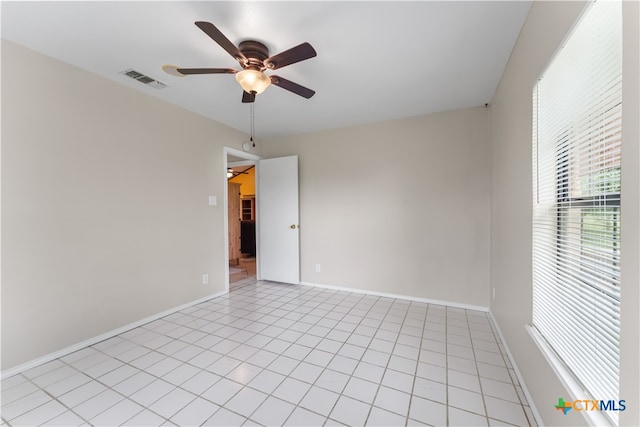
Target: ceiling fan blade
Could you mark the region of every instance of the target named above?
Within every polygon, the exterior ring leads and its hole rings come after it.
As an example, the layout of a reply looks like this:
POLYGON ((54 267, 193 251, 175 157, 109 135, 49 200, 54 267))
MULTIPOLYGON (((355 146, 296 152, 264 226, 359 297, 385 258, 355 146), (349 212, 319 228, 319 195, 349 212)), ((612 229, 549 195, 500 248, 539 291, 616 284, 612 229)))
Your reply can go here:
POLYGON ((305 42, 290 49, 270 57, 264 60, 264 64, 270 69, 275 70, 316 56, 317 54, 314 48, 309 43, 305 42))
POLYGON ((197 26, 226 51, 237 60, 242 63, 247 61, 247 59, 241 51, 219 30, 215 27, 212 23, 203 21, 199 21, 195 22, 196 27, 197 26))
POLYGON ((272 84, 273 84, 308 99, 312 97, 315 93, 315 91, 300 85, 291 81, 278 76, 270 76, 272 84))
POLYGON ((245 91, 243 91, 242 100, 243 103, 251 103, 255 102, 255 98, 256 94, 254 93, 249 93, 245 91))
POLYGON ((177 71, 181 74, 185 75, 204 74, 234 74, 238 71, 228 68, 177 68, 177 71))

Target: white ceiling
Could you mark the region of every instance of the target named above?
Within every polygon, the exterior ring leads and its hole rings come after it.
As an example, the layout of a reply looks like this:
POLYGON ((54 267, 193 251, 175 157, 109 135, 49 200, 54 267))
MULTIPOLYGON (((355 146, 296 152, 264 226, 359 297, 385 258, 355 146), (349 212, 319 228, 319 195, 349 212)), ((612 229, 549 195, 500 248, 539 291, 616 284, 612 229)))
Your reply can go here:
POLYGON ((255 108, 256 139, 265 139, 481 105, 490 102, 530 6, 531 1, 422 1, 402 2, 363 1, 239 2, 200 1, 10 2, 2 1, 2 37, 246 132, 250 131, 250 104, 241 104, 242 91, 232 75, 198 75, 176 78, 161 71, 162 64, 173 64, 183 67, 218 67, 239 69, 238 63, 195 25, 195 21, 212 21, 235 45, 248 38, 264 42, 272 55, 307 41, 317 50, 317 57, 270 72, 315 90, 317 95, 308 100, 273 85, 257 97, 255 108), (166 89, 155 89, 124 76, 119 72, 132 68, 168 85, 166 89))

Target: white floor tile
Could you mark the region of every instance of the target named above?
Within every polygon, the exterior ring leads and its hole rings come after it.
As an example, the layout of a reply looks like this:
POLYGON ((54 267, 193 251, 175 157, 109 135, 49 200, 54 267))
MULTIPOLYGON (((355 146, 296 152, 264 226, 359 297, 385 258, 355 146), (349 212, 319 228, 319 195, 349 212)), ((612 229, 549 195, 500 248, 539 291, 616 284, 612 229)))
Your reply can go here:
POLYGON ((447 358, 446 354, 429 350, 421 349, 419 359, 420 362, 428 363, 434 365, 445 367, 447 366, 447 358))
POLYGON ((201 398, 197 398, 171 417, 171 421, 180 426, 199 426, 212 417, 220 407, 219 406, 201 398))
POLYGON ((337 371, 343 373, 347 375, 351 375, 355 369, 358 364, 358 360, 346 357, 340 355, 336 355, 331 361, 328 366, 329 369, 337 371))
POLYGON ((175 414, 181 410, 196 398, 196 396, 182 389, 176 388, 148 407, 151 410, 168 419, 175 415, 175 414))
POLYGON ((206 368, 209 371, 218 375, 223 376, 227 375, 229 373, 239 365, 241 364, 241 361, 225 356, 223 356, 214 362, 206 368))
POLYGON ((451 369, 448 372, 447 383, 452 386, 469 390, 477 393, 481 393, 480 385, 479 376, 451 369))
POLYGON ((248 363, 265 368, 275 360, 278 356, 278 354, 263 349, 259 350, 249 358, 247 360, 248 363))
POLYGON ((332 419, 336 420, 349 426, 363 426, 371 409, 370 405, 345 396, 340 396, 329 416, 332 419))
POLYGON ((226 427, 233 426, 239 426, 243 424, 246 420, 246 418, 238 414, 232 412, 224 408, 221 408, 210 418, 202 426, 222 426, 226 427))
POLYGON ((127 351, 116 356, 116 360, 117 359, 123 362, 128 363, 141 357, 152 351, 147 348, 139 345, 127 351))
POLYGON ((364 362, 360 362, 354 371, 353 376, 376 383, 380 382, 385 372, 385 368, 380 366, 364 362))
POLYGON ((312 349, 308 347, 293 343, 282 353, 283 355, 300 361, 304 359, 308 355, 312 349))
POLYGON ((388 340, 376 338, 373 338, 368 348, 370 349, 379 351, 385 353, 391 353, 395 345, 395 337, 392 342, 392 340, 388 340))
POLYGON ((476 426, 480 427, 484 426, 488 426, 488 421, 486 417, 475 414, 453 407, 449 407, 448 411, 449 415, 449 426, 456 427, 463 427, 476 426))
POLYGON ((67 410, 67 411, 50 420, 46 421, 46 426, 51 427, 70 427, 75 426, 86 425, 86 421, 81 418, 72 412, 67 410))
POLYGON ((486 378, 480 378, 482 385, 482 390, 485 395, 495 397, 517 403, 521 402, 513 384, 486 378))
POLYGON ((131 377, 140 372, 139 370, 129 365, 124 365, 98 378, 97 380, 108 387, 112 387, 117 384, 131 377))
POLYGON ((57 401, 51 400, 46 403, 16 418, 11 419, 10 422, 13 426, 35 426, 40 425, 62 414, 68 410, 57 401))
POLYGON ((417 377, 415 380, 413 391, 413 395, 421 397, 430 400, 446 404, 447 402, 447 388, 445 384, 439 382, 428 380, 423 378, 417 377))
POLYGON ((447 369, 440 366, 432 365, 429 363, 418 362, 418 366, 416 369, 416 376, 430 380, 445 383, 447 382, 447 369))
POLYGON ((411 395, 397 390, 382 386, 380 386, 374 403, 374 406, 402 415, 407 414, 411 395))
POLYGON ((295 406, 290 403, 272 396, 269 396, 255 412, 251 415, 250 419, 264 426, 281 426, 294 410, 295 406))
POLYGON ((382 380, 381 384, 387 387, 391 388, 408 393, 411 393, 415 376, 400 372, 389 369, 387 369, 382 380))
POLYGON ((355 377, 351 377, 349 380, 342 393, 344 395, 369 404, 373 403, 378 388, 378 384, 373 382, 368 381, 355 377))
POLYGON ((129 396, 155 381, 157 379, 155 377, 143 371, 138 373, 114 386, 113 389, 125 396, 129 396))
POLYGON ((124 366, 124 362, 114 358, 110 358, 106 360, 88 368, 83 370, 85 374, 95 379, 100 377, 114 370, 124 366))
POLYGON ((367 349, 361 360, 365 362, 380 366, 386 367, 389 360, 390 354, 382 352, 375 350, 367 349))
POLYGON ((340 394, 338 394, 328 390, 313 386, 310 389, 300 403, 300 406, 324 416, 329 416, 332 409, 340 394))
POLYGON ((212 351, 206 350, 191 358, 188 362, 189 364, 202 369, 205 369, 224 356, 220 354, 212 351))
POLYGON ((286 377, 283 375, 267 370, 263 370, 257 375, 248 383, 249 387, 256 389, 265 393, 270 394, 281 384, 286 377))
POLYGON ((252 379, 262 371, 262 368, 256 366, 248 363, 241 363, 225 376, 227 378, 244 385, 248 384, 252 379))
POLYGON ((38 386, 43 388, 47 386, 55 383, 64 379, 73 376, 79 372, 73 368, 69 366, 64 366, 55 369, 45 374, 39 376, 32 379, 32 382, 38 386))
POLYGON ((488 416, 491 418, 516 425, 528 425, 528 421, 522 406, 518 404, 500 399, 487 396, 485 399, 488 416))
POLYGON ((86 420, 89 420, 123 400, 123 396, 109 389, 108 389, 103 392, 82 403, 77 406, 70 408, 76 413, 86 420))
POLYGON ((316 348, 309 353, 305 358, 304 361, 321 367, 326 367, 332 359, 335 354, 330 352, 321 350, 316 348))
POLYGON ((293 378, 286 378, 277 388, 273 393, 273 395, 289 402, 296 404, 298 404, 308 391, 311 387, 311 385, 307 383, 297 380, 293 378))
POLYGON ((130 366, 131 365, 140 369, 145 369, 157 363, 166 358, 166 356, 160 353, 153 351, 151 351, 130 362, 130 366))
POLYGON ((323 371, 323 368, 309 363, 304 362, 300 362, 300 364, 290 373, 290 377, 312 384, 314 383, 323 371))
POLYGON ((155 402, 176 388, 175 386, 162 380, 158 379, 139 390, 130 396, 131 399, 143 406, 148 407, 155 402))
POLYGON ((58 397, 58 400, 68 407, 73 407, 108 389, 103 385, 95 381, 91 381, 66 393, 58 397))
POLYGON ((90 420, 90 423, 95 426, 116 426, 122 424, 144 410, 143 407, 130 400, 123 400, 121 401, 90 420))
POLYGON ((298 360, 294 359, 284 356, 279 356, 266 368, 272 371, 279 373, 283 375, 289 375, 296 367, 300 363, 298 360))
POLYGON ((284 426, 293 427, 311 427, 320 426, 324 424, 326 418, 320 415, 300 407, 297 407, 290 416, 284 424, 284 426))
MULTIPOLYGON (((70 363, 70 365, 79 370, 84 370, 91 367, 110 359, 110 357, 103 353, 95 350, 93 351, 95 352, 88 356, 70 363)), ((24 374, 28 377, 29 370, 24 374)))
POLYGON ((326 368, 316 381, 315 384, 316 386, 336 392, 341 393, 348 381, 350 377, 346 374, 335 371, 326 368))
POLYGON ((203 393, 201 396, 221 406, 223 405, 240 390, 243 386, 240 384, 225 378, 222 378, 203 393))
POLYGON ((485 415, 485 409, 483 401, 483 396, 479 393, 472 392, 468 390, 462 389, 456 387, 448 386, 448 404, 451 406, 481 415, 485 415))
POLYGON ((8 385, 4 383, 8 380, 4 380, 2 384, 2 403, 6 405, 35 392, 39 390, 39 388, 31 382, 24 379, 25 380, 13 387, 4 389, 8 385))
POLYGON ((160 426, 166 422, 166 420, 158 415, 148 410, 144 410, 121 425, 131 427, 138 427, 145 426, 147 427, 160 426))
POLYGON ((531 413, 515 373, 486 313, 435 305, 308 287, 259 282, 249 278, 233 284, 229 294, 191 307, 3 381, 3 424, 98 425, 174 426, 189 425, 396 425, 527 425, 531 413))
POLYGON ((241 415, 248 417, 257 409, 268 396, 268 395, 259 391, 246 387, 244 387, 223 406, 228 409, 241 415))
POLYGON ((162 376, 162 379, 177 386, 179 386, 197 374, 197 373, 202 372, 200 369, 186 363, 182 363, 173 370, 162 376))
POLYGON ((397 426, 401 426, 405 425, 406 417, 381 409, 377 407, 372 407, 366 423, 367 426, 378 426, 382 427, 397 426))
POLYGON ((479 374, 478 373, 475 360, 468 359, 455 356, 448 355, 446 358, 447 362, 447 368, 475 375, 479 374))
POLYGON ((343 342, 334 340, 333 339, 325 338, 316 346, 316 349, 331 353, 332 355, 336 353, 341 348, 343 344, 343 342))
POLYGON ((511 377, 507 368, 481 362, 477 362, 477 368, 480 376, 486 378, 497 380, 510 383, 512 381, 511 377))

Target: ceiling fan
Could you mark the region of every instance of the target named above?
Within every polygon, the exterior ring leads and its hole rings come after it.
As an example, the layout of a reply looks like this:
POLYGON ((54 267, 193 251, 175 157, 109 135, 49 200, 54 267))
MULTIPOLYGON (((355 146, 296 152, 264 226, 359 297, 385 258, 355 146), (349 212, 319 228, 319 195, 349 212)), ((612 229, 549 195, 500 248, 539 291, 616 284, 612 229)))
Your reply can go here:
POLYGON ((255 101, 255 96, 261 93, 271 84, 275 85, 308 99, 314 95, 315 91, 281 77, 274 75, 267 76, 263 71, 268 70, 274 70, 317 56, 316 52, 310 44, 306 42, 270 57, 268 49, 264 44, 254 40, 247 40, 240 42, 238 48, 218 29, 211 22, 198 21, 194 24, 204 32, 239 62, 242 70, 238 71, 230 68, 183 68, 168 64, 162 67, 164 71, 172 75, 182 77, 187 75, 202 74, 236 74, 236 79, 243 89, 242 102, 250 103, 255 101))

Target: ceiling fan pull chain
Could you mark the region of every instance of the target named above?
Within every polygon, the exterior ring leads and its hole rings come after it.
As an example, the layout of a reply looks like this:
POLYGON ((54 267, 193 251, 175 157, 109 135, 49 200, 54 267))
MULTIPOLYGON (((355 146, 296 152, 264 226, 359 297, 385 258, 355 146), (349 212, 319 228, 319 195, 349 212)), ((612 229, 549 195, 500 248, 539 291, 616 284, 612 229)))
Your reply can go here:
POLYGON ((254 108, 255 102, 253 103, 251 103, 251 132, 250 141, 252 142, 252 146, 255 147, 255 142, 253 138, 254 134, 255 126, 255 117, 254 108))

